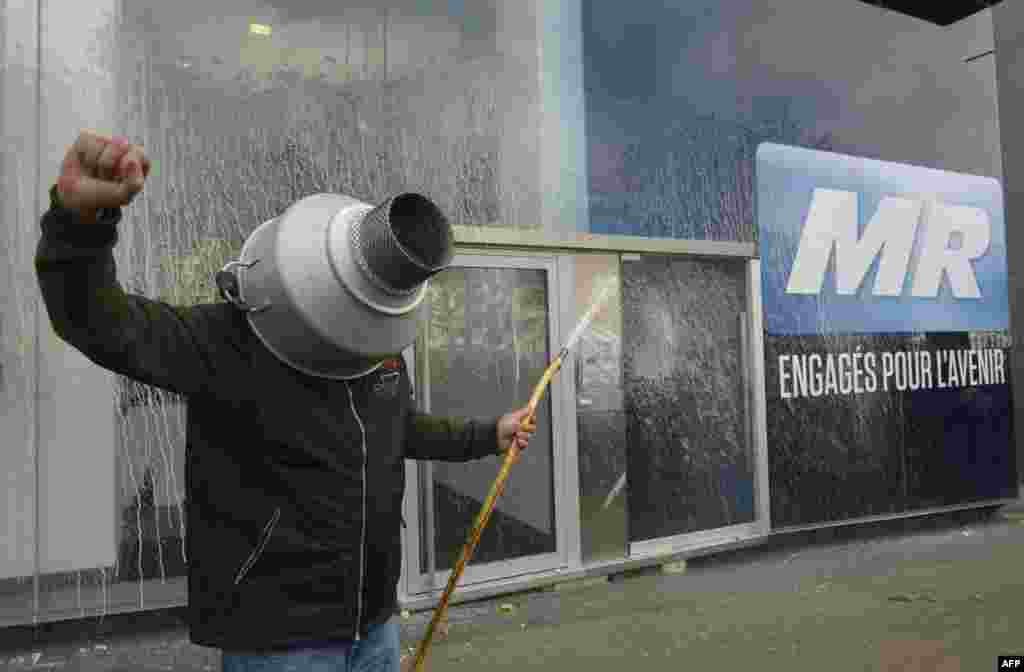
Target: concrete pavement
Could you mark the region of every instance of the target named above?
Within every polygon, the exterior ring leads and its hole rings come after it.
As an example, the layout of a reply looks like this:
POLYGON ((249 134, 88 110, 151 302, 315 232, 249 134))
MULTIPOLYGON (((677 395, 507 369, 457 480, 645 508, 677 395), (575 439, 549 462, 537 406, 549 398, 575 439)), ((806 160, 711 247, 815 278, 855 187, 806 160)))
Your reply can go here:
MULTIPOLYGON (((800 535, 759 548, 692 561, 682 575, 650 571, 576 589, 534 592, 450 608, 451 635, 432 647, 429 669, 435 672, 474 670, 673 670, 857 670, 971 672, 995 669, 998 654, 1024 654, 1024 506, 1013 506, 986 521, 973 516, 946 517, 800 535)), ((94 618, 76 625, 56 626, 26 642, 28 629, 0 630, 0 666, 15 670, 78 670, 89 672, 179 670, 191 672, 219 672, 219 652, 192 645, 174 613, 164 615, 109 617, 101 629, 94 618)), ((402 620, 404 646, 415 647, 432 613, 423 611, 402 620)))

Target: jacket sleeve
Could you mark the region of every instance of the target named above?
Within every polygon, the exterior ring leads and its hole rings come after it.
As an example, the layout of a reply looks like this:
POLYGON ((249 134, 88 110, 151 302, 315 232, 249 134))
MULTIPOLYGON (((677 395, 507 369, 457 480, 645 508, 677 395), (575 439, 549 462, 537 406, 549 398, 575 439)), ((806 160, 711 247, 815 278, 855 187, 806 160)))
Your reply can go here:
POLYGON ((35 266, 39 285, 52 327, 59 338, 78 350, 97 365, 135 380, 183 395, 213 394, 215 382, 224 377, 229 366, 223 348, 215 346, 217 305, 178 307, 125 292, 117 281, 113 248, 117 241, 117 226, 121 218, 120 209, 103 211, 95 225, 77 222, 77 214, 62 207, 55 201, 41 219, 42 234, 36 251, 35 266))
POLYGON ((463 462, 501 454, 497 445, 497 418, 491 420, 450 418, 430 415, 413 410, 408 413, 405 437, 404 455, 407 459, 463 462))

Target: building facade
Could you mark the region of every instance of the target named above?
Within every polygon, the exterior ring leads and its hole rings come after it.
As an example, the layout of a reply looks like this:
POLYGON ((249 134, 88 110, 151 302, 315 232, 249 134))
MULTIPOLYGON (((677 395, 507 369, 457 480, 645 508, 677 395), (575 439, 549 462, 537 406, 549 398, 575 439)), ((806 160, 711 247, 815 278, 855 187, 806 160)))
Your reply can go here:
MULTIPOLYGON (((432 412, 485 416, 520 404, 606 280, 621 290, 588 331, 540 407, 538 436, 516 467, 456 596, 483 595, 753 542, 777 531, 999 503, 1018 494, 1012 381, 1021 361, 1011 335, 1024 312, 1014 302, 1021 275, 1005 262, 1024 241, 1013 225, 1024 177, 1024 134, 1017 130, 1020 6, 1007 2, 944 27, 854 1, 657 0, 629 5, 568 0, 400 0, 315 3, 311 0, 7 1, 0 17, 0 122, 5 292, 0 299, 0 462, 8 483, 0 525, 0 626, 182 605, 186 598, 183 400, 100 370, 52 334, 31 264, 41 215, 65 149, 83 127, 126 136, 145 146, 154 164, 144 195, 127 210, 116 255, 125 288, 174 303, 218 300, 211 278, 256 227, 304 195, 329 190, 374 203, 402 189, 434 198, 458 228, 456 265, 431 282, 432 320, 408 357, 415 373, 418 403, 432 412), (762 158, 766 143, 871 162, 997 181, 999 234, 986 249, 1006 248, 991 277, 1004 278, 1007 321, 995 326, 795 337, 771 330, 764 284, 779 261, 766 252, 771 195, 762 158), (836 352, 845 348, 893 352, 999 351, 1006 379, 942 390, 787 398, 779 358, 836 352), (958 433, 939 420, 948 415, 975 429, 958 433)), ((409 464, 401 601, 412 608, 435 602, 500 465, 497 458, 469 464, 409 464)))

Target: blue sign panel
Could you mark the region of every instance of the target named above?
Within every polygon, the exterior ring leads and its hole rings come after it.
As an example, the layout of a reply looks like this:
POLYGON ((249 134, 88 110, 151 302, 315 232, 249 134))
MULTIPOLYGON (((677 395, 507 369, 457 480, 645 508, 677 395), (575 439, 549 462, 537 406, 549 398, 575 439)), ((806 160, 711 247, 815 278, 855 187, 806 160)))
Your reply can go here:
POLYGON ((756 208, 760 237, 765 325, 768 333, 776 335, 996 331, 1009 329, 1006 244, 1002 187, 995 179, 764 142, 759 146, 756 159, 757 202, 756 208))

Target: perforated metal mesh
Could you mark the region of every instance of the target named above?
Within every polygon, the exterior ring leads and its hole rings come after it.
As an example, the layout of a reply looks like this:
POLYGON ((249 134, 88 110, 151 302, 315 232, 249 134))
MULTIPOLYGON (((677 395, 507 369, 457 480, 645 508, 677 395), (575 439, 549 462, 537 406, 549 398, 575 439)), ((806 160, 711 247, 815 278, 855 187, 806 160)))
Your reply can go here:
POLYGON ((402 194, 388 199, 368 213, 351 227, 351 238, 356 259, 364 273, 381 289, 393 294, 406 295, 414 293, 423 282, 449 264, 453 254, 453 234, 449 223, 437 206, 428 199, 418 194, 402 194))

